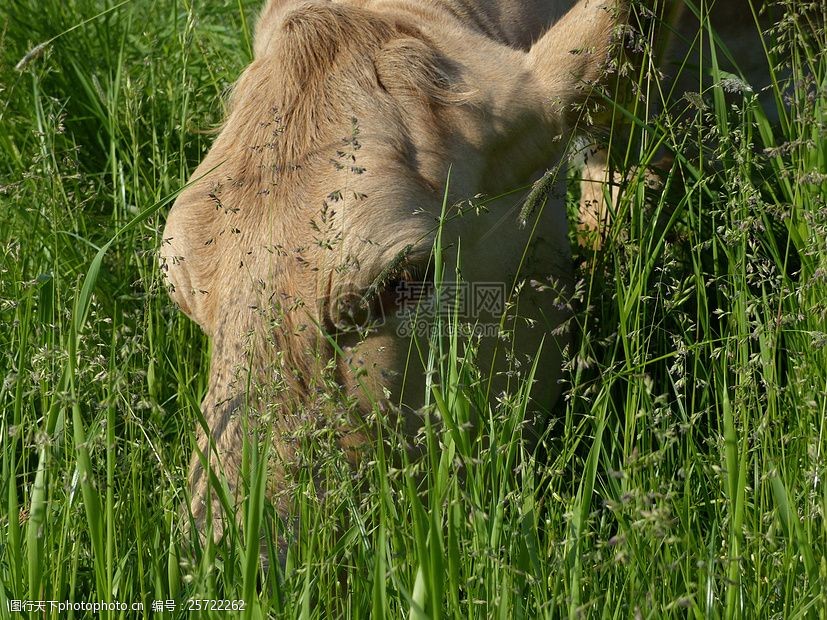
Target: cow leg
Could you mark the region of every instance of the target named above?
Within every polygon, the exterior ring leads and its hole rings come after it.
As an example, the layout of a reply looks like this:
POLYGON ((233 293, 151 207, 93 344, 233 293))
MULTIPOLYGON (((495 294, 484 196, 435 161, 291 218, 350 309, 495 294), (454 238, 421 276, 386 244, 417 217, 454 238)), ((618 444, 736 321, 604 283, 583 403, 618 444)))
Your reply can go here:
POLYGON ((577 240, 581 246, 595 250, 599 249, 602 245, 610 222, 610 213, 616 205, 620 186, 616 183, 609 184, 608 154, 604 148, 591 146, 583 150, 584 161, 580 185, 581 191, 577 240))

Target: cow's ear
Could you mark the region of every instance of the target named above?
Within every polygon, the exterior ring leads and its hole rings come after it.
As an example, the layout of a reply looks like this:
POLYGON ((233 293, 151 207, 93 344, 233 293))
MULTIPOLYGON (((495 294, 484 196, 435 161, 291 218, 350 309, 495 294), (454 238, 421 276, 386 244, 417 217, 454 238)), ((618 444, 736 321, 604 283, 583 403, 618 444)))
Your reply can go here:
POLYGON ((618 29, 627 20, 628 0, 580 0, 547 31, 529 50, 529 66, 536 77, 545 100, 559 107, 560 112, 569 115, 573 106, 584 101, 588 96, 592 85, 599 80, 606 71, 618 29))
MULTIPOLYGON (((254 34, 254 46, 253 44, 254 57, 259 58, 265 54, 272 37, 277 35, 278 27, 287 11, 301 3, 302 0, 268 0, 259 15, 256 24, 254 34)), ((323 2, 326 0, 319 0, 323 2)))

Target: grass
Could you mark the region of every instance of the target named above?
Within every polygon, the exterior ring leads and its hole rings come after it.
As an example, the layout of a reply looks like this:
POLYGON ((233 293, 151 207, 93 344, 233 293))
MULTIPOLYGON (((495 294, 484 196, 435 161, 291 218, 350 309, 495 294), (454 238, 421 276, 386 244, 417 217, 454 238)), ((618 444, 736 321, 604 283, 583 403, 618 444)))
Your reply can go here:
POLYGON ((565 395, 538 451, 528 451, 519 438, 527 400, 524 386, 491 407, 476 383, 470 354, 456 338, 441 343, 445 356, 431 356, 437 375, 434 422, 426 428, 422 462, 400 464, 377 419, 375 456, 354 474, 321 431, 304 447, 334 490, 320 503, 311 476, 302 477, 295 501, 299 532, 284 561, 263 572, 258 561, 260 527, 274 559, 277 522, 263 492, 268 447, 245 445, 245 467, 253 484, 244 505, 244 528, 232 528, 222 543, 201 545, 185 532, 186 472, 206 383, 208 345, 197 327, 174 308, 163 289, 156 258, 166 208, 212 140, 203 130, 221 122, 223 95, 248 59, 254 2, 126 2, 8 0, 0 12, 0 409, 0 614, 6 616, 11 600, 139 603, 146 610, 106 611, 102 617, 187 617, 202 598, 244 601, 243 617, 662 617, 823 617, 827 612, 827 488, 824 484, 827 412, 827 68, 824 8, 818 3, 796 3, 766 52, 777 73, 778 122, 770 123, 750 92, 727 93, 716 53, 703 60, 713 83, 701 96, 673 97, 663 112, 630 123, 634 135, 621 167, 654 160, 664 144, 677 158, 661 192, 631 174, 603 251, 582 254, 577 290, 579 339, 567 362, 565 395), (151 601, 176 601, 177 609, 152 614, 151 601), (464 425, 475 409, 482 411, 479 434, 464 425), (14 67, 36 44, 49 40, 18 72, 14 67))

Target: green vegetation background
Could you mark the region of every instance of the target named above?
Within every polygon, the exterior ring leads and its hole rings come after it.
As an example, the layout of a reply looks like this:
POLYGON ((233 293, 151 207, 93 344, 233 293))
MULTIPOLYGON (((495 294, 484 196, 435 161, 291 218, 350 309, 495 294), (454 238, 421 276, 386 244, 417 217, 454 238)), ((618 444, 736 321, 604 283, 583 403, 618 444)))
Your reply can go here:
MULTIPOLYGON (((716 86, 677 105, 692 108, 688 131, 674 132, 668 113, 649 124, 629 162, 647 162, 661 141, 680 155, 663 192, 653 192, 632 174, 604 251, 582 254, 576 320, 582 335, 567 364, 565 393, 540 451, 526 455, 518 439, 525 395, 518 392, 485 414, 479 437, 429 429, 422 479, 391 467, 382 451, 355 476, 334 456, 321 464, 336 491, 320 504, 308 478, 295 499, 300 531, 282 567, 272 544, 270 569, 258 567, 258 533, 234 529, 222 544, 201 546, 183 531, 186 470, 206 380, 207 342, 166 297, 156 259, 168 199, 185 183, 221 120, 227 90, 250 57, 250 27, 258 2, 221 0, 199 3, 5 0, 0 11, 0 615, 7 616, 11 599, 143 602, 148 610, 153 600, 178 602, 165 617, 188 617, 186 599, 243 599, 247 617, 662 617, 823 617, 827 611, 827 488, 824 484, 827 411, 827 40, 823 2, 795 2, 769 56, 791 79, 777 88, 781 121, 771 126, 748 91, 726 95, 713 58, 708 69, 716 86)), ((459 420, 480 396, 462 387, 464 371, 453 342, 440 370, 449 405, 438 414, 459 420)), ((244 505, 246 523, 260 514, 272 535, 272 508, 253 492, 244 505)), ((247 446, 252 479, 263 472, 256 448, 247 446)))

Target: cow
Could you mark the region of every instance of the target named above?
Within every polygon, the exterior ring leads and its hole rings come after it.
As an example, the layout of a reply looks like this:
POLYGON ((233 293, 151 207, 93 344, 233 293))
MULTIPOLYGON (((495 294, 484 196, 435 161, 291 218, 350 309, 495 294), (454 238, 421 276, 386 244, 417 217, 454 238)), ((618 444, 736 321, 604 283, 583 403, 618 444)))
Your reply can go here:
POLYGON ((211 485, 213 471, 225 476, 232 503, 240 503, 241 447, 246 437, 267 437, 274 454, 270 492, 281 514, 289 510, 284 479, 296 457, 297 435, 306 424, 334 427, 340 448, 355 460, 369 439, 357 413, 374 410, 399 418, 410 433, 416 432, 425 392, 424 370, 406 371, 410 341, 398 335, 405 319, 397 307, 402 292, 427 289, 434 270, 433 244, 438 235, 445 280, 507 286, 506 307, 518 310, 506 320, 492 309, 470 319, 497 324, 497 332, 480 340, 479 365, 495 369, 494 392, 513 379, 501 372, 505 358, 539 358, 533 400, 540 410, 558 398, 562 355, 571 337, 566 327, 573 276, 562 190, 555 193, 520 227, 520 199, 502 194, 529 183, 563 156, 579 111, 604 71, 627 6, 620 0, 341 0, 269 0, 255 28, 253 59, 233 87, 223 128, 168 214, 160 255, 171 298, 212 339, 209 383, 190 471, 191 511, 199 529, 220 537, 228 524, 211 485), (332 382, 343 397, 332 407, 324 395, 332 382), (464 200, 486 195, 485 204, 464 200))

